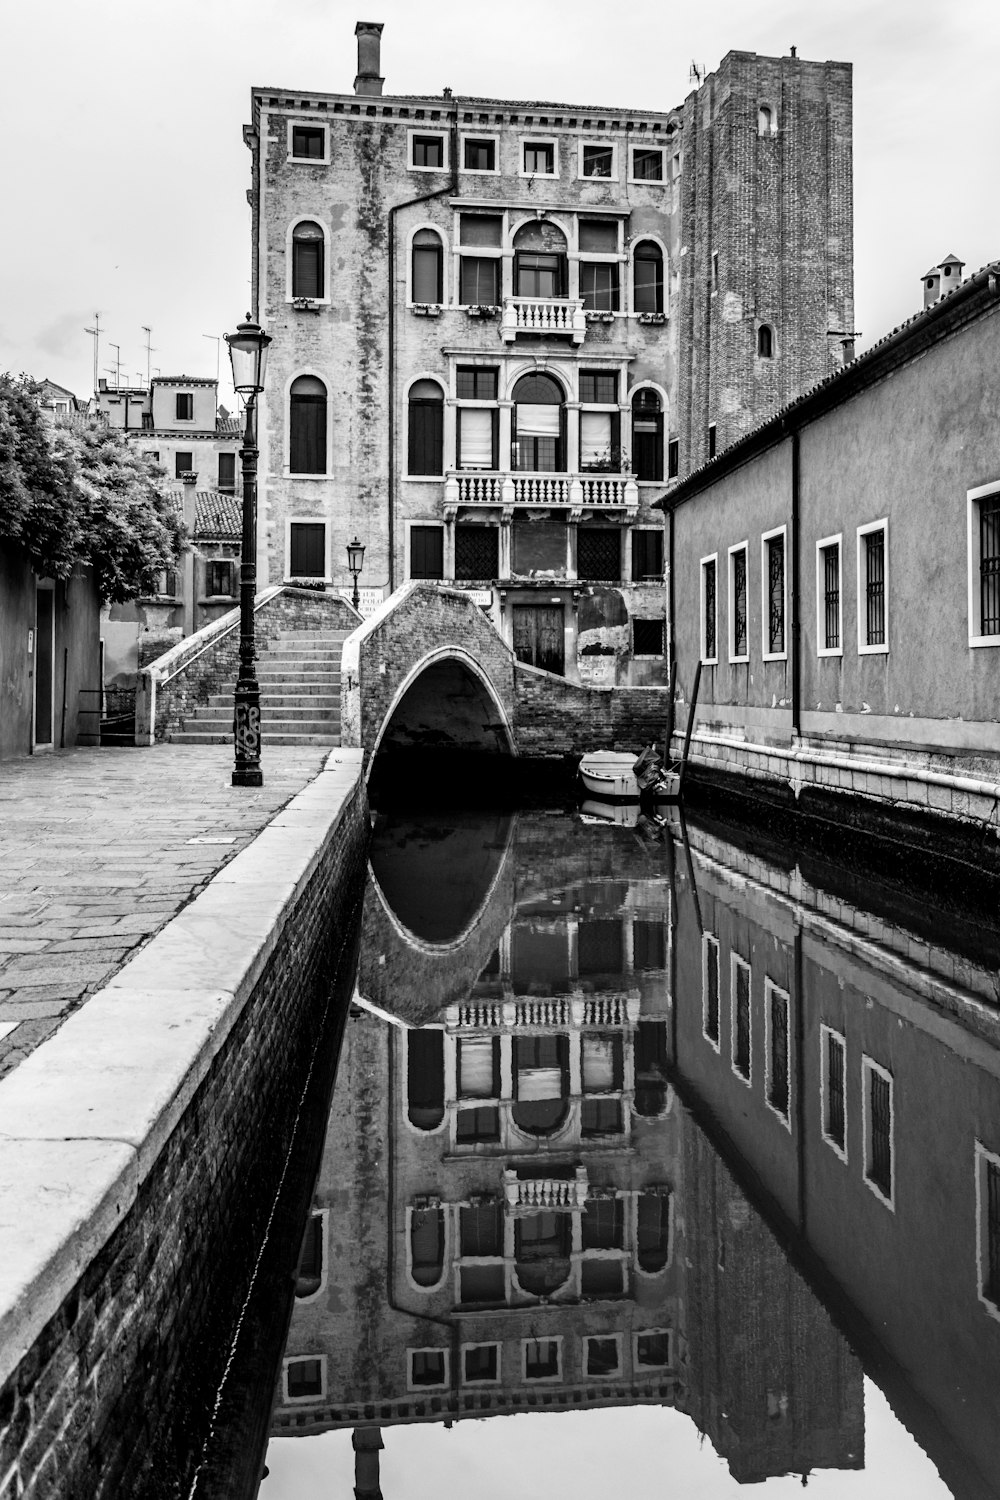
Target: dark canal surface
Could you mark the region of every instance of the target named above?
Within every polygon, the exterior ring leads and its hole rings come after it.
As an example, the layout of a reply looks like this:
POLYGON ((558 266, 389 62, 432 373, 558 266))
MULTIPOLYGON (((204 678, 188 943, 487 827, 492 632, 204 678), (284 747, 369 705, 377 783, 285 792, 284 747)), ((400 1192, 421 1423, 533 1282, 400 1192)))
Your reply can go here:
MULTIPOLYGON (((643 1492, 717 1500, 752 1482, 776 1496, 804 1483, 823 1496, 987 1499, 1000 1494, 1000 1034, 995 931, 886 893, 850 874, 703 821, 667 830, 621 826, 567 812, 380 819, 375 831, 356 979, 315 1186, 300 1185, 301 1258, 258 1291, 271 1310, 235 1362, 231 1395, 261 1408, 249 1426, 269 1433, 260 1500, 590 1496, 643 1492)), ((208 1465, 195 1494, 230 1494, 208 1465)))

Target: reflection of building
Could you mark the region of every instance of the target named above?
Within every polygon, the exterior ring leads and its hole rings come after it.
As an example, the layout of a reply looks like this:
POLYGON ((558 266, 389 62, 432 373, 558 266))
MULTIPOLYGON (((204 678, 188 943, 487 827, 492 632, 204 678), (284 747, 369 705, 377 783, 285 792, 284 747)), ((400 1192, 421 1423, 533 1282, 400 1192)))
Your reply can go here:
POLYGON ((444 579, 475 588, 519 658, 579 681, 664 682, 663 529, 650 505, 671 477, 687 472, 791 396, 840 365, 843 334, 853 328, 850 65, 732 52, 679 107, 641 110, 438 96, 382 96, 381 24, 360 22, 354 94, 255 88, 245 138, 252 152, 254 306, 273 337, 263 419, 262 506, 272 582, 304 577, 344 585, 347 542, 355 531, 367 544, 366 577, 393 588, 409 579, 444 579))
MULTIPOLYGON (((528 1410, 645 1403, 677 1405, 714 1432, 692 1357, 690 1326, 701 1340, 717 1304, 691 1310, 691 1256, 703 1246, 700 1203, 685 1175, 693 1128, 666 1081, 672 1017, 671 891, 662 874, 627 880, 608 873, 641 860, 630 837, 614 848, 615 830, 598 829, 587 839, 573 820, 545 820, 547 867, 564 852, 558 886, 546 889, 539 845, 514 837, 511 855, 523 895, 478 980, 431 1024, 412 1030, 362 1012, 350 1024, 331 1115, 326 1152, 300 1263, 298 1292, 274 1421, 274 1435, 528 1410)), ((780 1429, 765 1422, 757 1438, 756 1468, 767 1474, 854 1461, 860 1439, 860 1375, 815 1299, 810 1298, 742 1196, 746 1232, 735 1254, 770 1255, 770 1285, 725 1310, 726 1332, 766 1338, 768 1369, 748 1367, 748 1410, 766 1407, 771 1386, 792 1416, 780 1429), (823 1418, 836 1431, 833 1442, 813 1442, 800 1372, 785 1356, 797 1338, 823 1350, 810 1387, 841 1394, 823 1418)), ((378 928, 368 926, 368 966, 379 968, 378 928)), ((483 872, 504 900, 510 889, 487 861, 483 872)), ((385 896, 371 887, 367 899, 382 909, 385 896)))

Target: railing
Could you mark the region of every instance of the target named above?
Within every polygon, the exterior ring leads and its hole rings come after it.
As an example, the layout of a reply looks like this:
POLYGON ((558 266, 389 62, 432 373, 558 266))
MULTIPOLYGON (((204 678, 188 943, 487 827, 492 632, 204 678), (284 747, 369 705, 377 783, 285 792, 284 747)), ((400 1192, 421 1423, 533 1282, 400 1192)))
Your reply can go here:
POLYGON ((515 1003, 514 1026, 565 1028, 569 1023, 569 1005, 566 1000, 556 999, 540 999, 515 1003))
POLYGON ((542 1210, 569 1210, 585 1207, 588 1191, 588 1180, 585 1168, 578 1168, 575 1178, 569 1179, 517 1179, 510 1168, 505 1171, 505 1196, 508 1207, 513 1210, 525 1210, 531 1212, 542 1210))
POLYGON ((467 1002, 448 1009, 448 1020, 449 1029, 495 1029, 503 1026, 503 1002, 467 1002))
POLYGON ((513 342, 518 334, 568 336, 577 344, 583 343, 586 333, 586 321, 582 300, 519 298, 505 298, 500 331, 503 342, 513 342))
POLYGON ((584 1002, 584 1025, 588 1027, 621 1027, 631 1023, 630 1009, 627 1000, 623 997, 611 997, 588 998, 584 1002))
POLYGON ((635 509, 638 505, 638 487, 630 474, 485 472, 452 470, 446 475, 445 504, 449 506, 555 506, 571 508, 590 507, 635 509))

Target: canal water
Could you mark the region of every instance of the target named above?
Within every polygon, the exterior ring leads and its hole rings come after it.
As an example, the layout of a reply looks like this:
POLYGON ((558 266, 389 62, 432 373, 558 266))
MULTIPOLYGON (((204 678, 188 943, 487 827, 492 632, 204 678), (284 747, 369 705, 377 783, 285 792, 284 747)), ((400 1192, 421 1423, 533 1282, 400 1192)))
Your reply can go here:
MULTIPOLYGON (((995 931, 936 912, 840 867, 707 821, 618 822, 584 811, 380 817, 374 833, 356 979, 315 1183, 300 1185, 295 1255, 257 1295, 284 1312, 234 1361, 233 1390, 257 1393, 263 1500, 604 1497, 619 1490, 718 1500, 753 1482, 769 1497, 806 1484, 823 1497, 987 1500, 1000 1494, 1000 1020, 995 931)), ((230 1494, 208 1463, 194 1494, 230 1494)))

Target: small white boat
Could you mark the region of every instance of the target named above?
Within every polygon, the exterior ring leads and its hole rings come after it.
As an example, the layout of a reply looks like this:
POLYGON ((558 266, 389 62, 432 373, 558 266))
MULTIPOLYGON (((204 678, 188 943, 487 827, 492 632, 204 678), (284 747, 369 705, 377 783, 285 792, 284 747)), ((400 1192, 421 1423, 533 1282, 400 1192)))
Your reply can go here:
MULTIPOLYGON (((636 754, 632 752, 596 751, 583 755, 579 769, 584 787, 588 794, 604 798, 639 802, 640 788, 635 772, 636 754)), ((680 780, 679 770, 664 767, 658 785, 650 792, 655 801, 675 801, 679 794, 680 780)))

